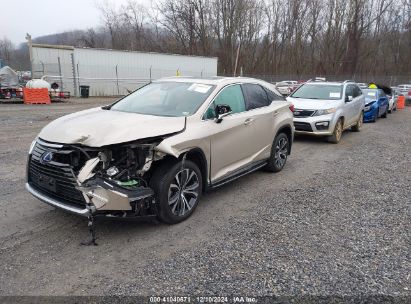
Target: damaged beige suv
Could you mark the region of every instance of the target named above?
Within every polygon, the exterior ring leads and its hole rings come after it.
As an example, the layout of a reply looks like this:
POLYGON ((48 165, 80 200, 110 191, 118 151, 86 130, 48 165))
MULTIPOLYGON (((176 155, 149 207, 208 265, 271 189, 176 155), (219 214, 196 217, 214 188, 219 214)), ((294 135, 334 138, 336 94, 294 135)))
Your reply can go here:
POLYGON ((290 152, 293 138, 293 107, 277 91, 273 85, 259 80, 247 78, 225 78, 217 77, 206 79, 175 77, 157 80, 141 88, 111 105, 87 110, 62 117, 45 126, 30 147, 27 170, 27 190, 38 199, 53 206, 79 215, 127 218, 156 217, 167 223, 177 223, 190 216, 198 204, 203 191, 220 186, 245 174, 263 167, 270 171, 277 172, 283 168, 290 152))

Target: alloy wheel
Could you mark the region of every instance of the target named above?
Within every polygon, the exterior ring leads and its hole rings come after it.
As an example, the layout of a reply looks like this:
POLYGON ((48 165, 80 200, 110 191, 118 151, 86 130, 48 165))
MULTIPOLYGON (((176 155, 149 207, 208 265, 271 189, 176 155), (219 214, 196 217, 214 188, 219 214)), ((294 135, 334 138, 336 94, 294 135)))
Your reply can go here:
POLYGON ((337 123, 335 133, 336 131, 336 138, 338 142, 341 138, 342 132, 342 125, 341 120, 337 123))
POLYGON ((194 207, 199 196, 200 183, 197 174, 193 169, 185 168, 177 173, 169 187, 168 194, 168 203, 171 211, 174 215, 179 216, 183 216, 189 212, 194 207))
POLYGON ((282 168, 284 165, 286 161, 288 152, 288 141, 286 138, 282 137, 278 142, 275 148, 275 154, 274 156, 275 160, 275 164, 278 168, 282 168))

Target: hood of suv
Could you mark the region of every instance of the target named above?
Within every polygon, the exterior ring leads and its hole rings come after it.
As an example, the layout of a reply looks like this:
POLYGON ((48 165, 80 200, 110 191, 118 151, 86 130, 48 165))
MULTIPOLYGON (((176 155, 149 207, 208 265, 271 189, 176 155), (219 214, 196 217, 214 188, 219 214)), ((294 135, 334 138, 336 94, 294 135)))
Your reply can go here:
POLYGON ((153 137, 170 134, 182 131, 185 126, 185 117, 169 117, 146 115, 109 110, 104 110, 101 108, 94 108, 64 116, 53 121, 42 129, 39 135, 41 139, 52 142, 66 144, 80 144, 91 147, 99 147, 153 137))
POLYGON ((293 103, 294 107, 297 109, 327 109, 331 108, 336 107, 339 102, 339 100, 325 100, 311 99, 299 98, 287 97, 287 100, 293 103))

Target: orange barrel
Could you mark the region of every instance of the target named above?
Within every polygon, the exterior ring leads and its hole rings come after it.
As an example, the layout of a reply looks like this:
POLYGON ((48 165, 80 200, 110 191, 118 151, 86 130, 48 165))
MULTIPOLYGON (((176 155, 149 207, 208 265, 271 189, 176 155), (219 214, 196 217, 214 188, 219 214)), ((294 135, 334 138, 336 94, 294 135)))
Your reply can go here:
POLYGON ((399 97, 398 95, 397 108, 398 109, 405 109, 405 96, 401 95, 399 97))

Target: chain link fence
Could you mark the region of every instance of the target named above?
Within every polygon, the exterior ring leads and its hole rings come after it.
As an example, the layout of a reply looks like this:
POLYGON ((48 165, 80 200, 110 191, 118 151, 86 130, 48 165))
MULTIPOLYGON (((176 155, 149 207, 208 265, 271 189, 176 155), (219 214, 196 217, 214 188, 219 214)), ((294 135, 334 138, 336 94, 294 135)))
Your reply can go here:
POLYGON ((85 85, 90 86, 90 96, 120 96, 128 94, 153 80, 165 77, 178 76, 190 76, 202 78, 214 76, 203 71, 193 71, 182 69, 175 70, 152 68, 137 68, 118 65, 114 67, 110 67, 102 65, 98 65, 76 64, 73 71, 73 66, 69 64, 50 64, 38 63, 33 65, 33 79, 42 78, 51 83, 57 83, 62 91, 69 91, 72 95, 76 95, 79 87, 85 85))
MULTIPOLYGON (((119 96, 126 95, 150 82, 150 81, 164 77, 177 76, 191 76, 201 78, 213 76, 206 73, 181 69, 181 70, 156 69, 152 68, 147 69, 123 66, 110 67, 102 65, 98 65, 76 64, 74 67, 70 64, 53 63, 45 64, 41 62, 33 65, 33 78, 39 78, 43 77, 50 83, 56 82, 62 91, 68 91, 73 95, 77 95, 79 86, 85 85, 90 86, 90 96, 119 96)), ((355 80, 353 81, 367 83, 374 82, 390 86, 394 86, 404 83, 411 83, 411 75, 356 75, 353 77, 341 75, 322 75, 306 74, 302 75, 292 74, 264 75, 248 74, 244 74, 243 77, 251 77, 261 79, 271 83, 289 80, 305 81, 317 77, 323 77, 330 81, 355 80)))
POLYGON ((359 83, 370 83, 372 82, 389 86, 395 86, 401 84, 411 83, 411 75, 373 75, 367 74, 350 76, 348 75, 324 75, 306 74, 302 75, 292 74, 265 75, 246 74, 245 73, 244 77, 251 77, 261 79, 266 81, 272 83, 289 80, 300 81, 304 81, 318 77, 326 78, 327 81, 338 81, 351 80, 355 81, 359 83))

